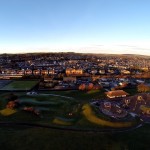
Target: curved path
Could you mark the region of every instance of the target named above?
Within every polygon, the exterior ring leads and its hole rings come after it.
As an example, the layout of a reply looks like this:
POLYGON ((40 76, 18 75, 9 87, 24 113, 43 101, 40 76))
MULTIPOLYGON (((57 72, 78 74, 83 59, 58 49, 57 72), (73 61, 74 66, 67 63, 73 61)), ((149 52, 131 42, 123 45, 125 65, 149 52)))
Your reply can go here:
POLYGON ((69 97, 60 95, 54 94, 37 94, 40 95, 47 96, 47 95, 60 97, 68 99, 73 99, 71 100, 75 99, 73 97, 69 97))

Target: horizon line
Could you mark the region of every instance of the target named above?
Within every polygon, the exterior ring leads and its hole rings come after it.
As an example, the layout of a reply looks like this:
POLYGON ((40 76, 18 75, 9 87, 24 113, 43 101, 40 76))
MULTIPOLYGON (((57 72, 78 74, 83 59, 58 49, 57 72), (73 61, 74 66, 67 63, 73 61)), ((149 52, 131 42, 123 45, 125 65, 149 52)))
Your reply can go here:
POLYGON ((10 52, 6 53, 8 52, 4 53, 0 53, 0 55, 8 54, 8 55, 23 54, 38 54, 42 53, 40 54, 45 53, 50 53, 48 54, 53 53, 58 53, 56 54, 61 53, 68 53, 83 54, 87 54, 85 53, 90 54, 94 54, 109 55, 131 55, 146 56, 150 56, 150 53, 149 55, 143 54, 129 53, 98 53, 92 52, 94 53, 90 52, 80 52, 68 51, 62 52, 64 51, 54 52, 55 51, 49 52, 45 51, 41 52, 36 51, 34 52, 20 52, 12 53, 10 52))

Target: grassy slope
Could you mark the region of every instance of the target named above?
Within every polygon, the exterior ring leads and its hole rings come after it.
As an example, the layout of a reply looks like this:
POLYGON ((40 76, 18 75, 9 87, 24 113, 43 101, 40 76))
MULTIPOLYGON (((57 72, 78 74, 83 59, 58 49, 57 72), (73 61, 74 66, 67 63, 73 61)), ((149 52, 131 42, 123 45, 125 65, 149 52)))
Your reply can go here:
POLYGON ((0 144, 1 150, 9 149, 14 150, 12 149, 19 150, 26 150, 31 149, 42 150, 40 149, 48 150, 52 149, 59 150, 76 150, 80 149, 85 150, 89 150, 93 149, 98 150, 123 150, 127 149, 132 150, 149 150, 150 145, 149 141, 150 137, 150 126, 147 125, 139 129, 132 131, 124 133, 111 133, 111 132, 106 134, 102 133, 96 133, 70 132, 54 130, 39 128, 19 129, 19 127, 15 128, 0 128, 0 134, 1 132, 0 140, 0 144))
POLYGON ((84 101, 89 102, 87 101, 91 101, 91 99, 96 98, 104 98, 105 96, 103 91, 95 90, 91 91, 58 91, 60 92, 56 91, 52 91, 48 93, 53 94, 58 94, 59 95, 71 97, 75 98, 75 99, 80 101, 80 102, 84 101))
POLYGON ((100 125, 105 126, 116 128, 129 127, 133 126, 134 124, 134 122, 126 122, 128 121, 124 122, 121 122, 117 121, 119 122, 114 122, 110 121, 97 117, 97 116, 93 110, 92 109, 90 105, 89 104, 85 104, 83 107, 83 113, 85 117, 86 117, 88 121, 92 122, 92 123, 100 125))
MULTIPOLYGON (((0 144, 1 150, 9 149, 11 150, 15 149, 16 150, 24 150, 33 149, 40 150, 42 149, 47 150, 51 149, 60 150, 76 150, 80 149, 85 150, 89 150, 93 149, 98 150, 122 150, 126 149, 137 150, 149 150, 150 145, 149 141, 150 137, 150 125, 147 125, 137 130, 132 131, 125 133, 111 133, 111 132, 106 134, 102 133, 89 133, 64 131, 47 129, 40 128, 36 128, 8 127, 0 127, 0 134, 1 132, 0 140, 0 144)), ((90 101, 90 100, 92 96, 93 92, 89 93, 88 97, 86 93, 81 91, 79 93, 76 91, 67 91, 65 92, 60 92, 59 95, 69 96, 74 97, 74 96, 80 101, 90 101)), ((7 118, 6 117, 0 119, 1 121, 11 119, 9 120, 13 120, 15 118, 12 116, 17 116, 18 119, 24 121, 24 117, 25 118, 29 121, 37 122, 41 121, 37 117, 33 115, 29 115, 23 112, 21 114, 17 113, 7 118)), ((83 120, 82 126, 85 121, 84 121, 83 120)), ((58 94, 58 93, 53 92, 53 93, 58 94)), ((99 94, 98 92, 97 95, 99 94)))

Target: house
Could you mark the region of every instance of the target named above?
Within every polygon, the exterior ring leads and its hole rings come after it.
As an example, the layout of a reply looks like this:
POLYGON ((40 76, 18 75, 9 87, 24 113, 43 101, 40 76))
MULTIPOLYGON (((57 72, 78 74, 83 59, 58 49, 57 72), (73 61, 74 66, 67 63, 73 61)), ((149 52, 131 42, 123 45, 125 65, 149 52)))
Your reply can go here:
POLYGON ((131 73, 129 70, 121 70, 122 75, 123 74, 126 74, 127 75, 131 73))
POLYGON ((122 90, 114 90, 116 91, 111 91, 105 92, 106 96, 109 98, 114 98, 121 97, 125 97, 130 94, 128 94, 128 93, 122 90))
POLYGON ((105 74, 106 73, 104 69, 100 69, 99 72, 99 74, 105 74))
POLYGON ((54 79, 53 78, 48 76, 44 76, 44 82, 50 82, 54 79))
POLYGON ((83 74, 83 70, 81 69, 77 69, 67 68, 66 71, 66 75, 82 75, 83 74))
POLYGON ((44 75, 48 75, 49 71, 47 70, 41 70, 41 74, 44 75))
POLYGON ((69 76, 71 77, 63 77, 63 81, 68 82, 76 82, 76 77, 73 77, 69 76))

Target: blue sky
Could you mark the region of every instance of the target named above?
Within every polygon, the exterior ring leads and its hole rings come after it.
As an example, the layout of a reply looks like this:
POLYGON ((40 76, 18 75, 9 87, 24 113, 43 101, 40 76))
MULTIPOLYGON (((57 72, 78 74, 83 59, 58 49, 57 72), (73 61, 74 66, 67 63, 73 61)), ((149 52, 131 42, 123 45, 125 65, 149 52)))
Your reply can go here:
POLYGON ((150 55, 150 11, 149 7, 150 5, 150 0, 0 0, 0 53, 8 52, 8 53, 44 51, 54 52, 63 51, 87 52, 104 53, 133 53, 150 55))

